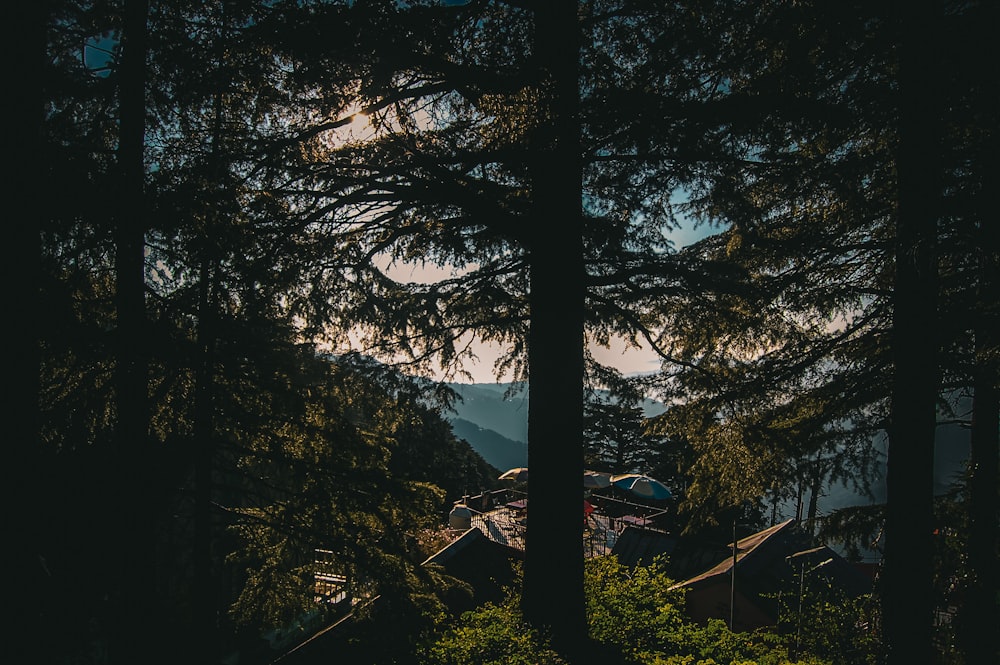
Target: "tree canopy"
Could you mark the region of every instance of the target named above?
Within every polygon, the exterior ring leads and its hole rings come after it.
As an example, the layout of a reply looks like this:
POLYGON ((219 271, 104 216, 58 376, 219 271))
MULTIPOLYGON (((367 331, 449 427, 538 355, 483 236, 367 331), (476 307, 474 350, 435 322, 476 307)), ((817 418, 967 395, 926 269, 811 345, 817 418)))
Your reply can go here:
MULTIPOLYGON (((459 378, 481 341, 507 348, 495 368, 528 383, 532 521, 552 527, 530 531, 522 601, 530 625, 552 632, 559 657, 578 659, 587 639, 578 483, 585 461, 612 467, 673 464, 685 481, 682 509, 693 529, 735 509, 846 481, 864 490, 881 462, 877 441, 887 440, 892 478, 886 511, 888 646, 893 660, 929 648, 933 435, 938 420, 968 420, 974 440, 968 500, 969 626, 995 619, 997 417, 996 276, 999 251, 989 227, 997 129, 991 3, 840 3, 696 0, 674 3, 389 0, 147 3, 64 0, 24 16, 23 51, 40 64, 17 108, 27 138, 14 147, 25 168, 17 188, 44 181, 48 188, 16 231, 19 276, 11 282, 25 353, 9 383, 24 392, 11 417, 27 471, 15 489, 33 508, 19 523, 30 581, 42 585, 79 584, 111 662, 130 662, 159 631, 191 627, 192 640, 176 649, 211 663, 228 647, 217 626, 239 619, 258 628, 286 623, 313 605, 307 588, 315 550, 330 551, 357 597, 390 596, 425 619, 437 615, 413 532, 432 525, 449 499, 494 477, 441 418, 453 396, 420 374, 459 378), (656 351, 663 370, 645 378, 623 377, 590 358, 587 348, 616 336, 656 351), (643 431, 630 403, 651 393, 670 409, 643 431), (681 224, 709 224, 721 231, 681 250, 669 235, 681 224), (613 388, 618 402, 583 409, 595 388, 613 388), (413 267, 444 271, 436 280, 409 277, 413 267), (957 413, 958 398, 972 394, 974 414, 957 413)), ((61 611, 32 602, 33 614, 69 627, 61 611)), ((90 639, 75 629, 71 649, 90 639)))

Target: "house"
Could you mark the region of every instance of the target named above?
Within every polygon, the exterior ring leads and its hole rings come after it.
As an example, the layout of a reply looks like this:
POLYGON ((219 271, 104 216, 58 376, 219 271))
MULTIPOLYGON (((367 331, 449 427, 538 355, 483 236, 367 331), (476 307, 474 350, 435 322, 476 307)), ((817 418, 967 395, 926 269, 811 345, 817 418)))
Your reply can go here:
POLYGON ((704 622, 711 618, 724 619, 736 631, 747 631, 777 623, 780 604, 777 596, 785 589, 793 587, 796 579, 807 574, 823 575, 846 594, 856 596, 871 590, 871 582, 862 572, 827 546, 809 547, 809 537, 797 527, 796 520, 791 519, 738 540, 727 545, 728 553, 712 567, 673 586, 686 590, 686 613, 694 620, 704 622))
POLYGON ((437 566, 446 574, 468 585, 471 589, 471 597, 462 599, 459 593, 448 599, 453 610, 471 609, 486 602, 500 602, 503 598, 505 588, 513 584, 515 577, 515 562, 523 560, 524 552, 514 547, 504 545, 488 537, 476 526, 465 531, 456 539, 425 560, 422 565, 426 567, 437 566))
POLYGON ((618 537, 611 552, 622 565, 632 568, 638 565, 648 565, 658 556, 671 556, 678 544, 678 536, 663 531, 632 526, 627 526, 618 537))

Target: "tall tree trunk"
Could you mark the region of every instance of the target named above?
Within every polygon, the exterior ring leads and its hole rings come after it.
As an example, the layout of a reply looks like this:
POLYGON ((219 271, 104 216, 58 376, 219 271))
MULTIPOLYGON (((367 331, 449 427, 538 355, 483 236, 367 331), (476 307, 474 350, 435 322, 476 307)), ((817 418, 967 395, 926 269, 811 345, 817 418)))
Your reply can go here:
POLYGON ((889 665, 929 662, 933 653, 932 556, 933 463, 938 381, 938 345, 936 301, 936 228, 939 199, 937 126, 934 63, 934 21, 938 14, 934 0, 925 0, 902 5, 899 76, 899 142, 896 162, 898 189, 892 343, 894 370, 891 399, 887 478, 886 538, 882 621, 889 665))
POLYGON ((583 579, 582 475, 583 471, 583 326, 585 289, 582 236, 582 191, 578 117, 578 25, 576 0, 561 0, 537 4, 535 46, 545 94, 551 95, 549 134, 538 138, 545 143, 536 152, 534 187, 536 215, 530 249, 529 413, 528 418, 529 460, 529 514, 522 605, 526 618, 534 625, 551 631, 554 646, 573 662, 577 662, 586 637, 583 579))
POLYGON ((805 474, 800 470, 800 474, 798 479, 795 518, 797 522, 801 522, 803 518, 803 501, 805 489, 805 474))
MULTIPOLYGON (((220 647, 217 640, 218 586, 214 573, 213 546, 216 537, 213 515, 213 472, 215 460, 214 399, 214 373, 217 332, 216 321, 217 238, 221 232, 217 220, 221 212, 218 199, 212 197, 213 207, 203 211, 206 229, 201 256, 198 315, 198 350, 194 423, 195 457, 194 490, 195 499, 194 570, 193 581, 194 619, 192 662, 215 663, 218 659, 220 647)), ((223 132, 223 62, 226 45, 226 25, 225 2, 219 2, 219 28, 215 46, 217 88, 213 97, 210 187, 221 189, 224 185, 223 132)))
POLYGON ((975 321, 975 356, 973 372, 973 410, 971 440, 970 523, 968 558, 971 581, 966 599, 963 620, 962 648, 968 664, 1000 662, 1000 647, 995 639, 982 639, 987 635, 994 635, 1000 623, 1000 578, 997 567, 999 539, 1000 505, 998 490, 1000 455, 1000 336, 1000 244, 997 239, 995 198, 1000 179, 997 175, 1000 164, 1000 103, 994 85, 1000 75, 1000 50, 994 32, 1000 17, 1000 8, 996 2, 983 3, 985 14, 974 37, 973 61, 968 64, 972 71, 981 73, 986 95, 982 117, 992 124, 986 128, 991 139, 982 143, 977 160, 983 184, 977 194, 976 209, 978 214, 979 266, 977 309, 975 321))
POLYGON ((216 636, 217 586, 214 579, 212 546, 215 537, 212 510, 214 451, 215 447, 213 411, 214 395, 214 352, 215 342, 213 300, 211 296, 213 271, 208 256, 202 258, 200 274, 198 349, 195 395, 194 437, 195 447, 194 496, 195 501, 194 514, 193 573, 194 623, 193 638, 190 642, 192 663, 202 662, 207 664, 217 662, 218 657, 216 636))
POLYGON ((996 331, 1000 322, 996 314, 997 302, 996 295, 1000 282, 997 278, 997 254, 984 250, 983 300, 980 305, 983 311, 976 332, 976 356, 973 381, 973 408, 970 465, 970 527, 968 547, 968 563, 971 580, 963 610, 961 644, 968 663, 996 663, 1000 657, 997 640, 984 637, 995 635, 1000 622, 998 599, 1000 588, 997 566, 998 554, 998 523, 1000 516, 998 501, 998 464, 1000 460, 1000 443, 997 438, 1000 425, 1000 393, 998 389, 999 372, 996 358, 1000 351, 996 331))
MULTIPOLYGON (((51 602, 48 574, 45 563, 48 504, 47 477, 39 431, 40 352, 37 307, 40 294, 40 231, 45 214, 44 197, 36 197, 18 210, 17 217, 4 227, 8 237, 4 284, 8 291, 7 311, 11 325, 6 326, 8 348, 4 402, 8 468, 5 483, 11 526, 7 540, 12 559, 10 582, 14 606, 10 660, 19 663, 51 663, 49 648, 53 645, 44 630, 52 624, 45 616, 51 602)), ((12 3, 9 37, 18 63, 8 68, 10 94, 7 101, 9 125, 4 140, 9 167, 5 180, 8 207, 44 182, 42 171, 44 100, 43 80, 46 46, 46 4, 42 2, 12 3)))
POLYGON ((145 315, 144 242, 145 234, 144 161, 147 0, 129 0, 124 4, 123 51, 120 73, 120 131, 118 151, 120 191, 116 215, 117 342, 118 346, 117 383, 117 429, 111 482, 117 490, 109 514, 115 516, 112 558, 116 565, 112 595, 109 658, 113 665, 156 661, 157 648, 149 636, 158 619, 149 609, 156 594, 155 575, 155 507, 152 500, 153 470, 148 436, 147 359, 144 351, 145 315))
POLYGON ((807 508, 807 514, 806 521, 808 528, 810 543, 815 545, 815 535, 817 531, 816 522, 818 514, 818 503, 823 487, 824 474, 820 460, 817 454, 817 459, 809 469, 810 487, 810 496, 807 508))

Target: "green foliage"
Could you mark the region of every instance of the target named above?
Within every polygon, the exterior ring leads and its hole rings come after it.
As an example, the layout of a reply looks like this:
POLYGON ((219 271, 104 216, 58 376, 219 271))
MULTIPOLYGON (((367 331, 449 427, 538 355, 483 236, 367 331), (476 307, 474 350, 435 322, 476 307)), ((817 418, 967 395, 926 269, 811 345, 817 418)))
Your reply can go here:
MULTIPOLYGON (((814 631, 808 643, 804 642, 797 659, 789 656, 794 637, 781 627, 745 633, 732 633, 723 620, 710 620, 704 625, 693 622, 683 613, 684 591, 672 588, 675 582, 664 574, 666 559, 658 558, 647 565, 629 569, 612 556, 589 559, 586 565, 585 584, 589 633, 594 646, 616 654, 629 665, 826 665, 865 661, 861 659, 843 660, 838 649, 853 657, 858 645, 871 646, 857 621, 859 609, 865 608, 865 600, 838 605, 832 596, 822 604, 816 603, 804 618, 804 632, 814 631), (852 642, 845 641, 844 625, 850 626, 852 642)), ((516 589, 510 589, 507 600, 464 613, 458 620, 426 648, 426 662, 435 665, 562 663, 540 635, 525 624, 517 602, 516 589)))
POLYGON ((643 427, 645 421, 639 402, 640 397, 629 398, 596 395, 584 405, 584 459, 588 468, 616 473, 625 473, 640 469, 645 470, 649 468, 660 440, 645 433, 643 427))
POLYGON ((463 614, 457 623, 427 649, 423 662, 429 665, 562 665, 566 663, 546 643, 536 630, 529 626, 522 615, 515 598, 512 594, 501 604, 487 604, 480 608, 463 614))
POLYGON ((805 653, 828 659, 840 665, 863 665, 877 662, 881 647, 881 635, 878 629, 878 599, 871 593, 852 598, 833 585, 818 570, 810 574, 807 569, 804 583, 800 589, 797 583, 788 587, 779 597, 780 609, 780 621, 773 631, 782 636, 792 653, 805 653))
POLYGON ((681 611, 684 592, 670 589, 674 582, 661 571, 665 561, 657 560, 646 566, 640 566, 633 570, 621 565, 614 556, 590 559, 586 565, 585 588, 589 629, 592 638, 601 642, 621 645, 624 652, 633 656, 657 651, 664 638, 679 629, 684 619, 681 611))
POLYGON ((711 620, 704 626, 693 623, 683 614, 684 591, 670 588, 676 583, 663 572, 667 561, 659 557, 648 565, 631 569, 620 564, 614 556, 593 558, 587 564, 586 582, 588 614, 591 637, 596 641, 617 646, 627 658, 636 663, 732 663, 751 662, 763 664, 784 662, 786 652, 780 638, 767 632, 751 633, 732 633, 722 620, 711 620))
POLYGON ((324 360, 311 384, 302 388, 301 418, 288 418, 281 429, 268 438, 250 439, 238 463, 255 500, 241 509, 231 530, 239 543, 229 561, 245 571, 246 582, 232 611, 241 622, 275 627, 312 608, 312 574, 317 571, 316 550, 326 551, 322 568, 346 576, 346 592, 354 598, 393 597, 399 604, 412 606, 414 616, 441 617, 442 608, 424 588, 429 586, 418 566, 423 556, 417 535, 439 524, 445 492, 429 481, 438 471, 461 480, 467 470, 461 457, 456 460, 431 454, 435 449, 456 450, 454 439, 446 436, 438 412, 417 400, 420 390, 397 373, 351 357, 335 363, 324 360), (422 460, 409 455, 408 446, 428 451, 422 460), (395 462, 397 455, 404 456, 405 464, 395 462))

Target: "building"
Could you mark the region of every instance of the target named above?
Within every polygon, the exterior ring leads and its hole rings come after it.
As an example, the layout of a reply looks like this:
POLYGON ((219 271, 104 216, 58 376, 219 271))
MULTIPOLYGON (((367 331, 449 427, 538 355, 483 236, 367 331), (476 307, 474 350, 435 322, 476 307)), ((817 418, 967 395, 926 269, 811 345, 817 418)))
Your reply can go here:
POLYGON ((791 519, 768 528, 729 544, 726 556, 710 568, 673 586, 686 590, 686 613, 694 620, 704 622, 711 618, 722 619, 735 631, 747 631, 778 623, 780 604, 777 596, 784 591, 798 588, 795 583, 804 581, 805 575, 821 575, 850 597, 872 591, 871 578, 827 546, 809 547, 809 536, 798 528, 796 520, 791 519))

